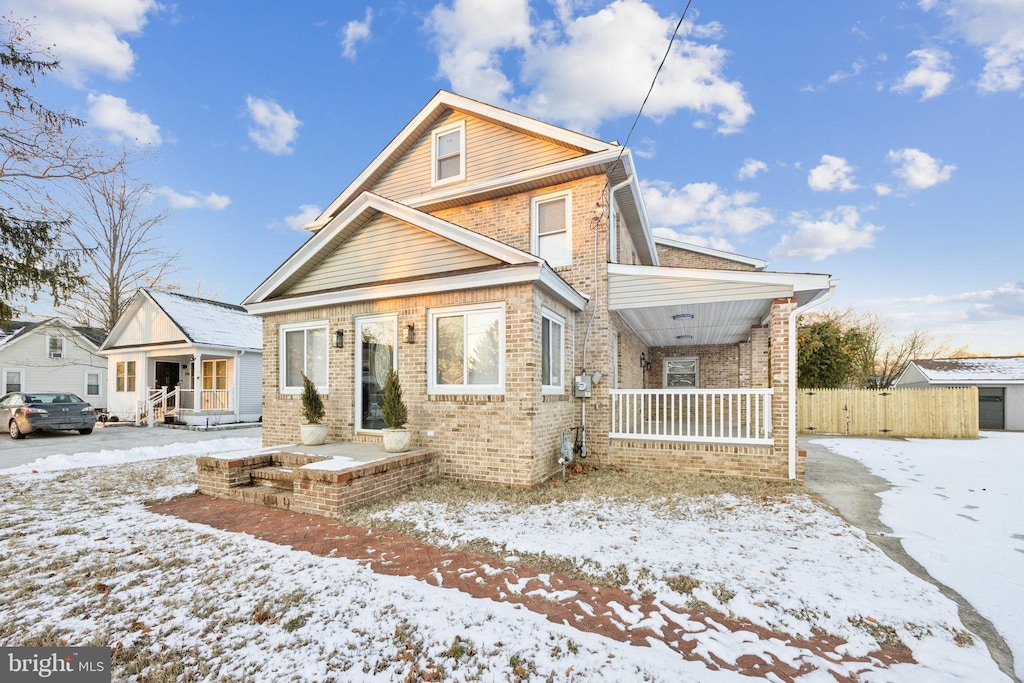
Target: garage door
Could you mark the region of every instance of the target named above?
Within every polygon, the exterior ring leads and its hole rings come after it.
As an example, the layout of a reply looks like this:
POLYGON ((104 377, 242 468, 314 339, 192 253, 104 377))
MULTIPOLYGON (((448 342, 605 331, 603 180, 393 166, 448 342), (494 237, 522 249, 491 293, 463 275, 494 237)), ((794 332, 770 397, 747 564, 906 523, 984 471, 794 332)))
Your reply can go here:
POLYGON ((1001 387, 979 387, 979 428, 983 430, 1004 429, 1004 421, 1005 389, 1001 387))

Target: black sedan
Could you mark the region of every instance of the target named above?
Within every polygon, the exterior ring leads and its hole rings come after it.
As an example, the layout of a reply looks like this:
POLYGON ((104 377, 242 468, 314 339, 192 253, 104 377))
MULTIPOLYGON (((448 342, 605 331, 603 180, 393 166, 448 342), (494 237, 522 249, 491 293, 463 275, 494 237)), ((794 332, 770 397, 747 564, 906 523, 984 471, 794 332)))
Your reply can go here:
POLYGON ((88 434, 92 432, 96 421, 96 414, 93 406, 74 394, 54 392, 14 392, 0 398, 0 424, 6 428, 12 439, 21 439, 26 435, 35 431, 77 430, 81 434, 88 434))

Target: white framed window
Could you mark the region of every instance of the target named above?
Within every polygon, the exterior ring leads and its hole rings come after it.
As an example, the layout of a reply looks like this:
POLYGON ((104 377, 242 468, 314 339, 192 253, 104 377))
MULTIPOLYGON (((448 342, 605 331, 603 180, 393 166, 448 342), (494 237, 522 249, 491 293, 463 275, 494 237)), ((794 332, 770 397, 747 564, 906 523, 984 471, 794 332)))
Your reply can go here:
POLYGON ((504 304, 471 305, 429 311, 428 348, 428 394, 505 394, 505 311, 504 304))
POLYGON ((326 394, 328 390, 328 321, 317 321, 280 325, 279 330, 279 391, 283 394, 300 394, 303 387, 302 375, 305 374, 317 387, 318 391, 326 394))
POLYGON ((552 267, 571 265, 572 255, 571 205, 572 201, 571 190, 535 197, 531 200, 531 252, 543 259, 552 267))
POLYGON ((465 120, 439 128, 433 132, 431 141, 432 149, 432 185, 440 185, 465 180, 466 175, 465 120))
POLYGON ((664 359, 663 372, 664 388, 696 388, 700 387, 699 378, 699 357, 674 357, 664 359))
POLYGON ((84 395, 87 397, 97 397, 101 396, 101 381, 102 379, 100 371, 85 371, 85 388, 84 395))
POLYGON ((136 361, 122 361, 116 363, 115 388, 115 392, 126 392, 133 393, 136 389, 136 361))
POLYGON ((6 394, 14 392, 20 392, 24 390, 24 369, 4 369, 2 372, 3 385, 1 393, 6 394))
POLYGON ((541 354, 542 394, 564 394, 564 318, 546 309, 542 309, 541 354))
POLYGON ((48 335, 46 336, 47 342, 47 358, 52 359, 61 359, 65 357, 65 341, 62 335, 48 335))

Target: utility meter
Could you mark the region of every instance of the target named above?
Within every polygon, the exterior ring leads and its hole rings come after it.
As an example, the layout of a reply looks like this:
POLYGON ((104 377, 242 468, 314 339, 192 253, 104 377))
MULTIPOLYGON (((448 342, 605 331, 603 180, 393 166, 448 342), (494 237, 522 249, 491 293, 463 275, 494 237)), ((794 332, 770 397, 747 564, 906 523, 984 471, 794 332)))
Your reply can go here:
POLYGON ((582 398, 590 398, 592 395, 592 377, 586 373, 575 377, 574 384, 575 391, 574 393, 575 397, 582 398))

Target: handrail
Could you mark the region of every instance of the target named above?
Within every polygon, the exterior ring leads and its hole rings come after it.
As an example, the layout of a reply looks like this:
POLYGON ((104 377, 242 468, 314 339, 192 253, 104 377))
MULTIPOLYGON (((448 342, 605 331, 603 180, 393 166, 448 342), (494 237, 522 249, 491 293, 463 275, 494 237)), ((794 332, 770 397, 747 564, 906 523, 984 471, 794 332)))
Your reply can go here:
POLYGON ((609 392, 611 400, 611 424, 610 437, 648 440, 755 445, 772 445, 771 407, 773 388, 732 388, 727 389, 616 389, 609 392))

